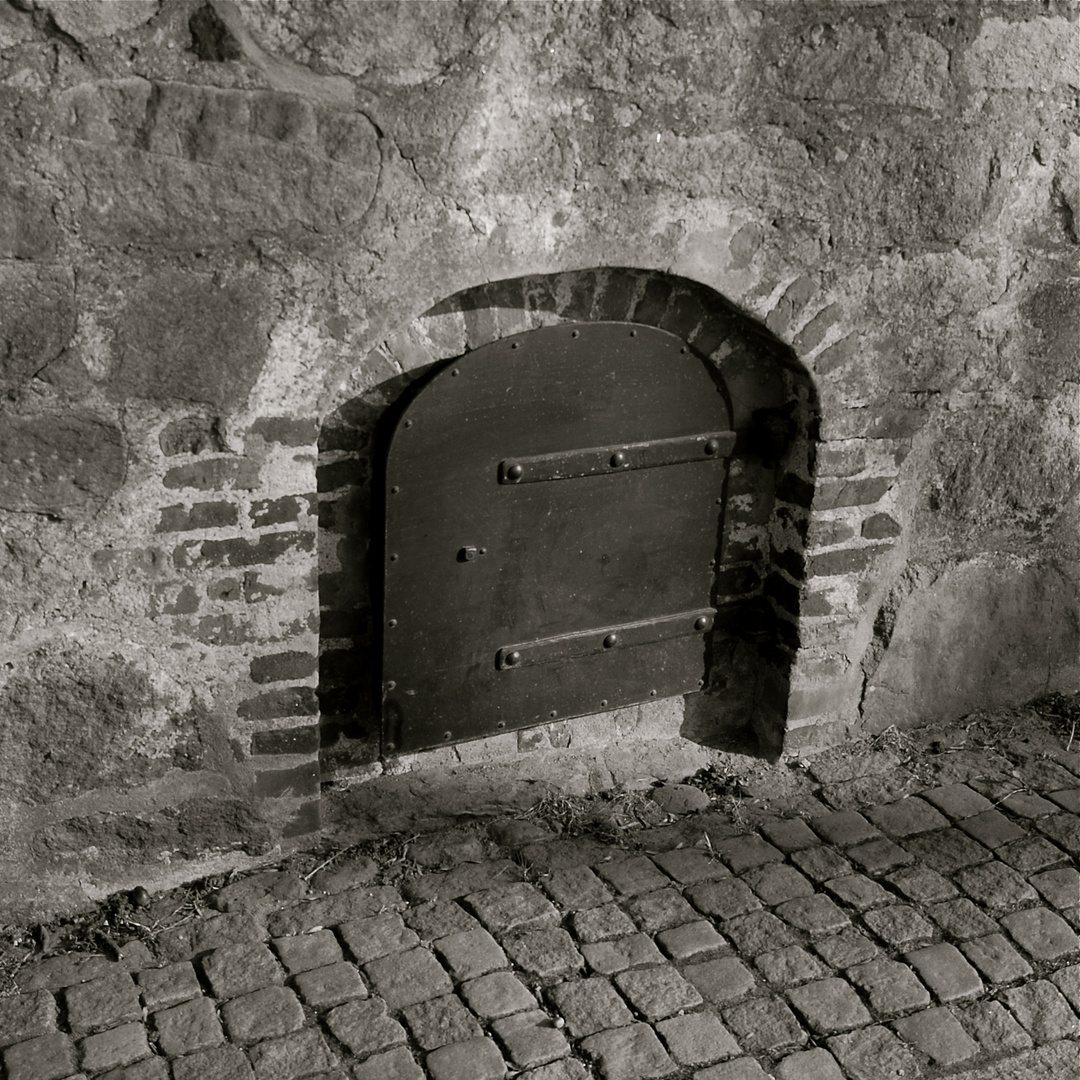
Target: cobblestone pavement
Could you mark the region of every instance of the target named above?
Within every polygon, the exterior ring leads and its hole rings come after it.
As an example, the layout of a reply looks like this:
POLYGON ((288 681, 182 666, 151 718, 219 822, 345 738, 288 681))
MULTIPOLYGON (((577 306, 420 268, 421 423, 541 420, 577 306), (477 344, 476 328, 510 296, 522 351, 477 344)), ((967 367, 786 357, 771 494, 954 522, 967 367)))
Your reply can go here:
POLYGON ((215 908, 159 934, 154 954, 141 940, 123 946, 123 956, 63 954, 29 963, 17 973, 18 993, 0 998, 2 1080, 489 1080, 516 1075, 532 1080, 679 1078, 686 1080, 859 1080, 951 1076, 969 1080, 1070 1080, 1080 1076, 1080 755, 1053 741, 943 747, 926 769, 909 770, 898 795, 894 754, 835 755, 804 764, 805 782, 785 803, 758 797, 734 817, 715 808, 665 817, 633 833, 633 844, 557 834, 535 820, 504 820, 416 841, 413 852, 425 872, 380 885, 371 859, 342 859, 309 876, 283 868, 233 879, 212 897, 215 908))

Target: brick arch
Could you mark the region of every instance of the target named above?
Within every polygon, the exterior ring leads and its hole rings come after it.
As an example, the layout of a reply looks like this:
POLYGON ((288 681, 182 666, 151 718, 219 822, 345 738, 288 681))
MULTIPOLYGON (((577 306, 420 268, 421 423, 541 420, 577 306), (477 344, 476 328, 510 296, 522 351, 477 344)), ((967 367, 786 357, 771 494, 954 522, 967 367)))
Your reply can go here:
MULTIPOLYGON (((704 693, 689 697, 679 734, 705 743, 753 734, 763 752, 772 756, 782 750, 792 667, 796 654, 805 544, 813 495, 817 398, 812 379, 787 346, 708 287, 673 275, 625 268, 594 268, 487 283, 449 296, 392 333, 364 357, 349 385, 370 388, 336 403, 322 423, 318 472, 321 645, 319 696, 322 714, 324 776, 379 769, 378 660, 369 583, 380 568, 369 564, 376 435, 383 413, 414 380, 435 365, 502 338, 562 322, 623 321, 658 327, 681 337, 719 369, 729 391, 738 443, 728 482, 725 535, 717 577, 716 599, 721 613, 711 644, 710 677, 704 693)), ((516 734, 522 751, 536 745, 560 745, 568 737, 565 721, 546 732, 533 729, 516 734)))

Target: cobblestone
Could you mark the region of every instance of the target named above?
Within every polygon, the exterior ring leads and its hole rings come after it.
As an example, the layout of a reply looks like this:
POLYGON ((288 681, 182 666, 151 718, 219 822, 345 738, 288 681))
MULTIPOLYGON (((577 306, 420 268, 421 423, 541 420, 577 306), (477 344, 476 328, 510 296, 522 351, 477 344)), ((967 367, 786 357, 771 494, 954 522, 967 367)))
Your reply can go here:
POLYGON ((954 1015, 947 1008, 939 1007, 925 1010, 895 1022, 894 1026, 901 1036, 939 1064, 946 1066, 955 1065, 967 1060, 979 1053, 979 1044, 968 1035, 954 1015))
POLYGON ((687 965, 681 972, 709 1002, 716 1004, 725 1004, 743 997, 755 987, 754 977, 739 960, 732 957, 726 957, 712 961, 687 965))
POLYGON ((688 1015, 674 1017, 657 1023, 656 1029, 672 1058, 679 1064, 685 1066, 703 1066, 738 1055, 740 1051, 738 1044, 716 1015, 708 1012, 699 1012, 688 1015))
POLYGON ((1019 1022, 1038 1044, 1062 1038, 1075 1038, 1080 1032, 1080 1021, 1058 988, 1048 980, 1037 980, 1020 987, 1008 988, 1001 993, 1007 1006, 1019 1022))
POLYGON ((852 982, 866 993, 873 1011, 884 1019, 890 1019, 930 1005, 931 996, 909 967, 899 962, 882 958, 853 966, 846 972, 852 982))
POLYGON ((939 943, 906 954, 905 958, 939 1000, 946 1004, 979 996, 985 990, 982 981, 977 973, 953 944, 939 943))
POLYGON ((53 995, 44 990, 0 998, 0 1049, 26 1040, 56 1032, 57 1008, 53 995))
POLYGON ((1015 912, 1000 919, 1000 923, 1024 950, 1037 961, 1058 961, 1080 950, 1080 939, 1075 931, 1056 913, 1040 906, 1015 912))
POLYGON ((755 965, 771 985, 778 988, 787 988, 812 980, 825 978, 829 973, 822 963, 799 946, 790 947, 759 955, 755 960, 755 965))
POLYGON ((206 998, 196 998, 153 1014, 153 1022, 161 1050, 167 1055, 178 1056, 211 1048, 220 1044, 224 1037, 213 1002, 206 998))
POLYGON ((582 1041, 581 1047, 588 1056, 598 1062, 599 1068, 605 1080, 646 1080, 668 1076, 677 1071, 677 1065, 667 1054, 653 1030, 645 1024, 633 1024, 592 1035, 582 1041))
POLYGON ((668 1017, 682 1010, 691 1009, 701 1004, 703 999, 695 987, 669 966, 663 966, 620 972, 613 977, 619 989, 638 1013, 647 1019, 652 1021, 668 1017))
POLYGON ((469 980, 508 966, 508 961, 503 950, 486 930, 477 929, 441 938, 434 943, 434 948, 455 981, 469 980))
POLYGON ((787 995, 793 1006, 815 1033, 823 1035, 852 1030, 870 1023, 870 1015, 849 984, 840 978, 828 978, 787 991, 787 995))
POLYGON ((552 1024, 550 1017, 540 1010, 526 1012, 516 1013, 492 1022, 491 1028, 513 1064, 520 1069, 528 1069, 543 1065, 568 1055, 571 1048, 562 1032, 552 1024))
POLYGON ((314 1009, 321 1011, 354 999, 368 997, 368 991, 357 969, 346 961, 304 972, 294 977, 293 982, 304 1004, 314 1009))
POLYGON ((9 1047, 4 1051, 3 1058, 7 1071, 7 1080, 63 1080, 76 1072, 76 1053, 74 1044, 67 1035, 58 1033, 39 1036, 9 1047))
POLYGON ((402 1011, 405 1022, 415 1041, 422 1049, 430 1051, 453 1042, 463 1042, 483 1035, 476 1020, 455 995, 446 995, 410 1006, 402 1011))
MULTIPOLYGON (((1010 1080, 1028 1066, 1049 1079, 1080 1037, 1080 874, 1074 866, 1080 786, 1024 743, 1006 739, 999 755, 974 749, 928 761, 940 777, 963 780, 908 794, 913 780, 861 772, 862 759, 830 764, 838 783, 808 792, 747 803, 747 828, 717 811, 690 815, 635 833, 639 853, 589 837, 549 838, 534 828, 499 828, 489 835, 528 849, 521 864, 505 859, 484 834, 464 829, 415 841, 416 857, 433 866, 465 856, 470 860, 389 886, 373 886, 375 861, 312 899, 295 873, 255 872, 218 891, 223 911, 196 917, 159 935, 160 958, 138 942, 123 944, 123 962, 73 954, 29 961, 16 975, 18 994, 0 998, 0 1076, 5 1080, 429 1080, 502 1080, 507 1070, 528 1080, 640 1080, 651 1075, 689 1080, 879 1080, 945 1073, 960 1080, 1010 1080), (783 801, 810 819, 776 816, 783 801), (1015 766, 1031 789, 1013 794, 1015 766)), ((805 788, 814 770, 791 773, 805 788)))
POLYGON ((138 1020, 141 1016, 140 1002, 132 977, 124 972, 67 988, 64 992, 68 1023, 74 1036, 78 1036, 138 1020))
POLYGON ((342 939, 357 963, 362 965, 414 949, 419 942, 419 937, 413 929, 406 927, 401 916, 393 911, 341 924, 338 929, 342 939))

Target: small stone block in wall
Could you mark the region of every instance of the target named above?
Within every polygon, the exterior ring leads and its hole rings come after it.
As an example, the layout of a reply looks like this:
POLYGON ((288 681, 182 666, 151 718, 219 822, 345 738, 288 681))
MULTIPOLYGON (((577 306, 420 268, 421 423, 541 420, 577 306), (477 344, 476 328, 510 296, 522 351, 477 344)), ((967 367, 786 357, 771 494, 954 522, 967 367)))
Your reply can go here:
POLYGON ((314 689, 306 686, 294 686, 266 692, 244 700, 237 707, 237 715, 245 719, 273 719, 318 715, 318 702, 314 689))
POLYGON ((75 1046, 66 1034, 48 1034, 19 1043, 6 1049, 3 1054, 3 1060, 7 1071, 5 1080, 64 1080, 76 1072, 76 1055, 75 1046))
POLYGON ((53 995, 45 990, 0 998, 0 1048, 56 1032, 57 1007, 53 995))
POLYGON ((87 1072, 99 1072, 129 1065, 149 1055, 150 1051, 145 1027, 140 1023, 131 1023, 84 1038, 80 1043, 82 1066, 87 1072))
POLYGON ((320 734, 317 724, 309 724, 301 727, 255 732, 252 736, 251 755, 288 754, 312 755, 318 752, 320 745, 320 734))
POLYGON ((300 798, 319 795, 320 778, 318 762, 313 761, 292 768, 261 771, 256 775, 255 794, 261 798, 287 797, 300 798))
POLYGON ((310 652, 288 651, 253 658, 250 663, 250 673, 252 681, 256 683, 268 683, 303 679, 316 673, 318 669, 318 657, 310 652))

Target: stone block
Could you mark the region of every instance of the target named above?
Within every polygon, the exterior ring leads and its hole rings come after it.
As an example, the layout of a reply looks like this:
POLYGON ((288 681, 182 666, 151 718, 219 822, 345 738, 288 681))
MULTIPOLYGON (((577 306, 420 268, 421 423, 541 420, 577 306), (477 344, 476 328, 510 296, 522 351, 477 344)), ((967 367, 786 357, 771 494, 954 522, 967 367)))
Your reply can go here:
POLYGON ((59 519, 84 513, 99 505, 120 488, 125 479, 127 450, 121 430, 106 419, 84 409, 27 416, 4 415, 0 421, 0 459, 5 465, 0 481, 0 510, 48 514, 59 519))
POLYGON ((626 897, 659 890, 670 884, 670 880, 646 856, 639 856, 601 865, 596 868, 599 875, 621 896, 626 897))
POLYGON ((52 994, 44 990, 37 991, 0 998, 0 1049, 15 1044, 57 1032, 57 1005, 52 994))
POLYGON ((819 1047, 808 1051, 798 1051, 784 1058, 776 1067, 776 1080, 843 1080, 843 1075, 836 1060, 828 1050, 819 1047))
POLYGON ((813 880, 820 883, 833 878, 840 877, 853 872, 853 868, 850 862, 829 847, 820 846, 796 851, 791 854, 791 861, 813 880))
POLYGON ((1000 923, 1019 945, 1036 961, 1057 962, 1080 951, 1080 939, 1075 931, 1056 913, 1041 907, 1037 907, 1014 912, 1001 918, 1000 923))
POLYGON ((399 1023, 388 1016, 386 1003, 378 1000, 351 1001, 332 1010, 326 1017, 326 1023, 332 1034, 354 1054, 361 1058, 405 1043, 407 1038, 405 1030, 399 1023))
POLYGON ((200 959, 200 965, 216 997, 223 1001, 283 983, 285 978, 283 970, 267 946, 261 943, 226 945, 211 952, 200 959))
POLYGON ((578 981, 568 981, 552 987, 548 992, 557 1009, 566 1022, 568 1031, 574 1039, 582 1038, 600 1031, 631 1024, 634 1018, 607 979, 593 977, 578 981))
POLYGON ((570 1053, 570 1047, 564 1035, 552 1022, 549 1016, 539 1009, 515 1014, 492 1021, 491 1028, 515 1067, 522 1069, 534 1068, 565 1057, 570 1053))
POLYGON ((727 1026, 735 1035, 743 1049, 751 1053, 768 1053, 777 1055, 786 1050, 799 1048, 807 1042, 807 1035, 785 1002, 776 997, 753 998, 725 1009, 724 1016, 727 1026))
POLYGON ((1066 1038, 1075 1039, 1080 1032, 1080 1020, 1055 985, 1049 981, 1040 979, 1019 987, 1005 989, 1001 995, 1010 1011, 1038 1044, 1066 1038))
POLYGON ((652 861, 680 885, 687 885, 726 878, 730 873, 724 865, 712 852, 699 848, 679 848, 652 856, 652 861))
POLYGON ((701 1066, 738 1055, 740 1051, 738 1044, 716 1015, 710 1012, 699 1012, 688 1015, 672 1017, 657 1024, 656 1029, 673 1059, 681 1066, 701 1066))
MULTIPOLYGON (((297 1077, 307 1076, 317 1070, 330 1070, 339 1064, 337 1055, 330 1049, 321 1033, 313 1028, 306 1028, 299 1031, 260 1042, 248 1051, 255 1072, 256 1080, 293 1080, 297 1077)), ((331 1077, 327 1076, 325 1080, 336 1080, 344 1075, 339 1073, 331 1077)), ((311 1080, 322 1080, 324 1073, 311 1077, 311 1080)))
POLYGON ((453 1042, 463 1042, 483 1035, 475 1018, 455 995, 446 995, 412 1005, 403 1010, 404 1019, 415 1041, 422 1049, 430 1051, 453 1042))
POLYGON ((517 1012, 535 1009, 536 999, 517 977, 509 972, 496 972, 462 984, 461 993, 471 1009, 483 1019, 494 1019, 517 1012))
POLYGON ((465 898, 465 902, 484 926, 491 932, 498 935, 514 929, 552 925, 558 922, 558 911, 536 887, 526 883, 520 883, 474 893, 465 898))
POLYGON ((1051 868, 1068 862, 1069 858, 1062 850, 1042 837, 1028 837, 1000 847, 996 852, 997 857, 1026 876, 1035 872, 1051 868))
POLYGON ((813 946, 816 952, 832 967, 843 970, 876 958, 880 953, 880 949, 862 931, 850 926, 836 934, 822 938, 815 942, 813 946))
POLYGON ((856 863, 872 874, 884 874, 900 866, 906 865, 914 861, 914 857, 907 851, 890 840, 882 838, 857 844, 847 850, 847 855, 856 863))
POLYGON ((742 880, 729 880, 696 885, 686 889, 685 894, 699 911, 706 915, 729 919, 761 909, 761 902, 742 880))
POLYGON ((134 983, 130 975, 125 972, 67 988, 64 992, 68 1023, 72 1033, 77 1036, 139 1020, 141 1016, 141 1007, 134 983))
POLYGON ((754 977, 740 961, 733 957, 725 957, 706 962, 689 964, 682 969, 682 974, 700 993, 709 1002, 722 1005, 740 999, 750 992, 755 986, 754 977))
POLYGON ((894 900, 894 896, 875 881, 859 873, 825 881, 825 888, 843 903, 847 904, 859 911, 863 911, 889 903, 894 900))
POLYGON ((754 1058, 745 1057, 713 1065, 694 1074, 696 1080, 770 1080, 769 1076, 754 1058))
POLYGON ((223 1035, 213 1002, 209 999, 200 997, 182 1003, 171 1008, 159 1011, 152 1015, 161 1051, 168 1056, 178 1056, 212 1048, 223 1042, 223 1035))
POLYGON ((487 1038, 476 1038, 460 1043, 453 1043, 440 1048, 427 1055, 426 1066, 433 1080, 503 1080, 506 1073, 506 1065, 495 1043, 487 1038))
POLYGON ((932 918, 947 934, 961 941, 994 933, 998 928, 997 924, 967 898, 953 900, 927 906, 926 911, 932 918))
POLYGON ((631 935, 636 932, 636 925, 620 907, 612 903, 572 913, 570 921, 573 931, 580 941, 590 943, 631 935))
MULTIPOLYGON (((560 928, 518 931, 504 937, 502 944, 507 954, 525 973, 543 979, 569 975, 579 970, 583 965, 583 959, 570 935, 560 928)), ((600 944, 592 948, 603 948, 600 944)))
POLYGON ((76 1051, 70 1037, 64 1034, 46 1034, 10 1046, 3 1052, 3 1060, 7 1070, 6 1080, 65 1080, 76 1071, 76 1051))
POLYGON ((590 868, 583 866, 557 870, 542 880, 543 889, 564 911, 578 911, 599 907, 610 902, 612 897, 602 882, 590 868))
POLYGON ((1030 1048, 1033 1044, 1029 1036, 999 1001, 979 1001, 958 1010, 957 1014, 963 1025, 977 1041, 984 1052, 993 1055, 1002 1055, 1030 1048))
POLYGON ((845 847, 881 837, 881 832, 861 814, 855 811, 837 811, 816 816, 810 820, 809 825, 826 841, 841 847, 845 847))
POLYGON ((664 966, 619 972, 615 976, 616 985, 638 1014, 651 1021, 664 1018, 686 1009, 691 1009, 701 1004, 703 999, 694 986, 683 978, 671 967, 664 966))
POLYGON ((1060 869, 1047 871, 1032 876, 1029 881, 1049 903, 1060 911, 1080 905, 1080 871, 1072 867, 1064 867, 1060 869))
POLYGON ((624 900, 624 907, 642 931, 651 934, 695 921, 698 917, 698 913, 675 888, 664 888, 656 891, 634 895, 624 900))
POLYGON ((150 1052, 145 1027, 140 1023, 131 1023, 89 1036, 80 1042, 81 1062, 83 1069, 89 1072, 101 1072, 126 1066, 148 1056, 150 1052))
POLYGON ((1010 842, 1024 838, 1025 831, 996 809, 990 809, 958 821, 958 827, 971 836, 992 850, 1010 842))
POLYGON ((921 797, 931 803, 953 819, 963 819, 992 809, 992 802, 965 784, 953 784, 939 787, 922 793, 921 797))
POLYGON ((867 995, 871 1008, 881 1017, 887 1019, 926 1007, 931 1003, 930 995, 913 973, 910 968, 896 961, 879 959, 851 966, 846 975, 867 995))
POLYGON ((303 1026, 304 1014, 299 1001, 291 990, 276 985, 225 1002, 221 1009, 221 1014, 230 1038, 241 1045, 245 1045, 266 1039, 280 1037, 298 1030, 303 1026))
POLYGON ((685 961, 723 948, 727 943, 708 921, 698 920, 656 934, 656 941, 667 954, 675 961, 685 961))
POLYGON ((337 928, 348 949, 360 964, 366 964, 377 959, 412 950, 420 942, 417 934, 411 929, 406 927, 401 916, 395 912, 387 912, 369 918, 346 922, 337 928))
POLYGON ((801 818, 790 818, 766 822, 761 825, 761 830, 773 845, 784 852, 788 853, 817 846, 820 842, 819 838, 801 818))
POLYGON ((725 934, 734 944, 738 951, 752 957, 764 952, 796 944, 796 938, 789 927, 773 914, 759 911, 727 921, 724 925, 725 934))
POLYGON ((786 864, 771 863, 747 872, 742 878, 768 907, 801 897, 811 896, 814 892, 814 886, 796 869, 786 864))
POLYGON ((935 1063, 945 1066, 956 1065, 969 1059, 979 1053, 980 1047, 965 1031, 954 1015, 946 1008, 939 1007, 924 1010, 911 1016, 895 1021, 894 1026, 901 1036, 931 1058, 935 1063))
POLYGON ((189 1055, 176 1059, 172 1064, 174 1080, 254 1080, 254 1074, 248 1059, 243 1050, 236 1046, 226 1045, 189 1055))
POLYGON ((899 1080, 903 1077, 917 1077, 921 1073, 918 1059, 885 1027, 875 1026, 832 1037, 827 1042, 828 1048, 839 1062, 849 1080, 899 1080))
POLYGON ((356 1080, 425 1080, 425 1074, 406 1047, 399 1047, 389 1051, 373 1055, 352 1069, 356 1080))
POLYGON ((782 989, 825 978, 829 975, 829 971, 814 957, 799 946, 790 946, 786 948, 761 954, 755 958, 755 965, 773 987, 782 989))
POLYGON ((893 838, 902 838, 915 834, 946 827, 950 822, 930 805, 917 797, 908 797, 895 802, 867 810, 867 817, 885 833, 893 838))
POLYGON ((955 880, 967 894, 989 911, 1000 912, 1038 899, 1036 891, 1019 873, 1002 863, 994 861, 962 869, 955 874, 955 880))
POLYGON ((818 1034, 831 1034, 865 1026, 870 1023, 870 1015, 850 985, 841 978, 828 978, 798 987, 787 992, 787 997, 809 1027, 818 1034))
POLYGON ((1032 973, 1032 968, 1001 933, 992 933, 985 936, 962 942, 959 948, 990 983, 1000 985, 1024 978, 1032 973))
POLYGON ((952 828, 910 838, 906 842, 906 847, 915 860, 942 874, 949 874, 961 868, 990 860, 993 856, 987 849, 957 829, 952 828))
POLYGON ((433 945, 454 980, 458 982, 473 979, 509 965, 502 949, 486 930, 476 929, 438 939, 433 945))
POLYGON ((958 896, 957 888, 939 873, 917 864, 900 868, 887 876, 886 880, 909 899, 918 903, 929 904, 950 900, 958 896))
POLYGON ((644 1024, 637 1023, 630 1026, 617 1028, 592 1035, 582 1041, 581 1050, 596 1062, 605 1080, 646 1080, 669 1076, 677 1071, 678 1067, 667 1054, 651 1028, 644 1024))
POLYGON ((851 923, 849 917, 826 896, 819 894, 798 898, 779 905, 774 910, 775 914, 789 924, 813 936, 819 936, 836 933, 851 923))
POLYGON ((345 961, 309 970, 295 976, 293 981, 305 1005, 320 1011, 348 1001, 368 997, 368 991, 355 967, 345 961))
POLYGON ((984 989, 981 979, 955 946, 947 943, 939 943, 906 953, 905 959, 917 972, 923 981, 934 993, 940 1001, 946 1004, 976 997, 982 994, 984 989))

